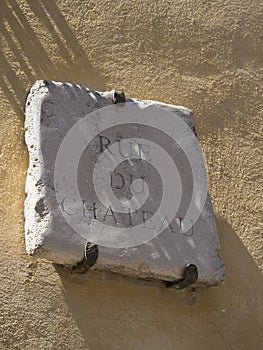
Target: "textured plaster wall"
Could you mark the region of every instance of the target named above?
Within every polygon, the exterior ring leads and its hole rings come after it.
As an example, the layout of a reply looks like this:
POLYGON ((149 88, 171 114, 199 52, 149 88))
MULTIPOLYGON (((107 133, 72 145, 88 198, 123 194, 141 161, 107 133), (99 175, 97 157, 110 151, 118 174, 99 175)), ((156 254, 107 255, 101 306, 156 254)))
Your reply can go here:
POLYGON ((149 1, 13 0, 1 0, 0 30, 1 34, 0 127, 1 146, 0 267, 0 349, 39 349, 142 350, 247 349, 260 350, 263 342, 262 275, 262 179, 262 39, 262 0, 205 1, 199 0, 149 1), (102 90, 114 88, 123 89, 127 96, 152 99, 186 106, 194 111, 199 137, 207 162, 210 179, 210 190, 216 214, 223 256, 227 273, 225 285, 196 292, 192 295, 188 293, 173 293, 126 282, 94 279, 83 280, 69 277, 63 269, 53 267, 51 263, 31 260, 25 253, 23 226, 24 187, 28 158, 24 142, 23 107, 27 91, 35 80, 44 78, 78 83, 102 90))

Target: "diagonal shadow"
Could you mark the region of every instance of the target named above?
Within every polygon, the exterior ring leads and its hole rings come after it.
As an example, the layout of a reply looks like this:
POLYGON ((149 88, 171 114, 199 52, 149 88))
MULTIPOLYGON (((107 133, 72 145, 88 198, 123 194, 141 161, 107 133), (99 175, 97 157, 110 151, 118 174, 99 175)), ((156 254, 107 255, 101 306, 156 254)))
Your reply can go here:
POLYGON ((15 112, 23 119, 23 113, 24 103, 27 91, 36 79, 45 79, 76 82, 90 87, 96 89, 105 90, 105 84, 104 79, 89 61, 86 54, 60 10, 55 2, 47 0, 27 0, 27 4, 30 10, 26 10, 13 0, 2 0, 1 5, 1 12, 0 31, 4 45, 0 55, 1 70, 2 78, 0 83, 0 87, 15 112), (54 47, 56 51, 56 57, 52 54, 54 47), (48 43, 43 39, 48 38, 48 43), (32 25, 32 18, 35 18, 32 25))
POLYGON ((224 285, 211 288, 198 290, 197 302, 189 307, 190 295, 181 296, 179 291, 171 293, 167 290, 160 294, 157 287, 152 285, 148 288, 140 282, 132 284, 127 280, 116 280, 108 274, 101 274, 101 277, 93 278, 91 269, 86 276, 75 278, 60 267, 56 266, 56 270, 60 276, 64 290, 65 299, 72 314, 86 342, 90 349, 115 349, 117 343, 119 348, 134 349, 134 341, 139 341, 139 345, 135 348, 140 348, 144 343, 144 349, 189 349, 206 348, 209 341, 208 332, 212 335, 211 342, 214 350, 229 349, 260 349, 262 342, 262 332, 259 332, 262 312, 262 291, 263 283, 262 274, 258 267, 230 224, 218 216, 217 224, 221 239, 222 255, 226 268, 227 279, 224 285), (163 336, 157 339, 156 346, 152 347, 148 344, 157 331, 158 335, 161 328, 163 336))

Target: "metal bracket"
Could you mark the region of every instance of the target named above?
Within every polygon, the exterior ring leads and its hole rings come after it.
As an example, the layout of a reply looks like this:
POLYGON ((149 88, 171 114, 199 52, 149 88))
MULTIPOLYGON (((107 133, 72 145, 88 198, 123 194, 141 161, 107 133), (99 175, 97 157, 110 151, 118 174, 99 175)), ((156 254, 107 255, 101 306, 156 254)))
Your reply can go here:
POLYGON ((178 280, 174 282, 175 288, 180 290, 185 288, 193 284, 197 281, 198 277, 198 270, 195 264, 188 264, 185 268, 184 270, 182 279, 178 280))
POLYGON ((125 93, 122 91, 118 91, 114 89, 113 90, 104 92, 100 94, 107 100, 110 101, 114 104, 125 103, 126 101, 125 93))
POLYGON ((119 91, 113 90, 112 93, 113 93, 112 100, 114 104, 123 103, 127 100, 126 99, 125 95, 123 91, 119 91))
POLYGON ((195 264, 188 264, 185 268, 183 272, 183 277, 180 279, 176 281, 172 282, 166 282, 166 286, 169 288, 180 290, 181 290, 193 284, 197 281, 198 277, 198 270, 195 264))
POLYGON ((87 242, 85 246, 84 255, 83 260, 73 267, 72 272, 73 273, 78 273, 83 274, 87 272, 96 262, 98 257, 98 248, 97 244, 91 243, 92 242, 87 242))

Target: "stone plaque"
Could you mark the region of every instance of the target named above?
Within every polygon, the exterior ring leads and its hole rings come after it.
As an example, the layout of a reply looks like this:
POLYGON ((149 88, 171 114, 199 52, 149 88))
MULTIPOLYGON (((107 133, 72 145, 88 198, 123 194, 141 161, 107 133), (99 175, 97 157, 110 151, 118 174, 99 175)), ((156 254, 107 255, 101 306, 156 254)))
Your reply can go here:
POLYGON ((219 253, 219 244, 212 205, 208 194, 205 164, 200 146, 194 132, 194 120, 192 112, 186 108, 150 101, 130 99, 118 104, 114 92, 100 93, 81 86, 44 80, 36 82, 31 89, 26 102, 26 142, 30 157, 26 188, 27 197, 25 203, 25 235, 28 254, 48 259, 56 263, 76 266, 83 258, 86 243, 97 245, 97 255, 92 268, 111 271, 141 278, 151 278, 173 281, 181 280, 186 265, 196 266, 198 272, 197 285, 216 285, 224 280, 224 268, 219 253))

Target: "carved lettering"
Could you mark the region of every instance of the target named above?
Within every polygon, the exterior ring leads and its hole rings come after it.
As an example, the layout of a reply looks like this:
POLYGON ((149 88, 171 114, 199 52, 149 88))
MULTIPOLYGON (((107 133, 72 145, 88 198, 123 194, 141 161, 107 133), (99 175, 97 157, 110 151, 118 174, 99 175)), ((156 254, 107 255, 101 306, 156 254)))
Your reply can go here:
POLYGON ((76 215, 78 213, 78 209, 76 207, 76 199, 71 198, 69 197, 65 197, 61 202, 61 207, 63 212, 64 212, 68 215, 76 215), (73 208, 73 212, 72 209, 72 207, 73 208), (66 209, 65 207, 66 205, 66 209), (74 209, 75 207, 75 211, 74 209), (73 204, 73 207, 72 206, 73 204))
POLYGON ((133 183, 134 179, 133 181, 133 175, 129 175, 130 177, 130 182, 132 191, 133 189, 134 194, 138 194, 143 193, 145 188, 144 183, 145 177, 143 176, 140 177, 141 181, 141 188, 139 191, 137 187, 135 190, 135 187, 133 183))
POLYGON ((104 216, 103 221, 105 221, 107 216, 109 216, 113 217, 114 220, 117 225, 119 223, 116 217, 114 212, 111 207, 110 205, 107 209, 107 210, 104 216))
MULTIPOLYGON (((150 152, 150 145, 146 144, 132 142, 128 142, 128 146, 127 148, 127 143, 123 144, 122 140, 118 139, 117 140, 118 146, 118 150, 119 154, 123 159, 127 159, 136 158, 140 160, 144 160, 149 162, 151 161, 150 152)), ((99 148, 101 153, 102 153, 106 150, 107 150, 111 153, 112 153, 109 148, 110 145, 114 143, 107 137, 102 135, 98 135, 99 139, 99 148)))
POLYGON ((122 158, 126 159, 127 158, 132 158, 133 151, 132 142, 129 142, 129 153, 126 153, 122 151, 121 142, 121 140, 117 140, 118 144, 119 154, 120 154, 122 158))
POLYGON ((98 135, 99 139, 100 147, 100 152, 102 153, 104 152, 104 148, 106 149, 110 152, 111 151, 107 148, 110 146, 111 142, 109 138, 104 136, 98 135))
POLYGON ((139 155, 139 159, 142 160, 151 161, 151 158, 147 158, 148 155, 149 157, 150 151, 150 146, 146 144, 138 144, 139 155))
MULTIPOLYGON (((160 225, 154 226, 151 219, 155 213, 149 210, 139 210, 133 211, 129 208, 127 208, 127 213, 121 215, 127 215, 127 220, 129 228, 130 227, 134 226, 134 222, 136 219, 143 223, 143 227, 150 230, 157 230, 158 232, 162 232, 164 228, 169 229, 170 234, 180 234, 188 237, 194 235, 194 225, 192 224, 190 229, 186 232, 183 232, 184 224, 184 218, 180 217, 176 218, 171 222, 169 222, 168 217, 164 216, 160 218, 160 225), (177 225, 173 224, 177 221, 177 225)), ((96 202, 88 203, 87 199, 82 201, 82 216, 86 218, 90 218, 95 220, 111 222, 116 224, 120 223, 118 216, 119 214, 113 210, 111 206, 99 211, 96 202)), ((62 211, 66 214, 71 216, 74 215, 80 215, 81 210, 78 210, 77 203, 76 199, 69 197, 65 197, 61 202, 60 206, 62 211)), ((193 223, 193 222, 190 218, 190 222, 193 223)))
POLYGON ((119 172, 113 172, 115 173, 111 173, 111 187, 113 187, 119 190, 125 187, 125 179, 123 175, 119 172), (118 181, 118 185, 114 184, 113 177, 115 178, 118 177, 119 183, 118 181))

